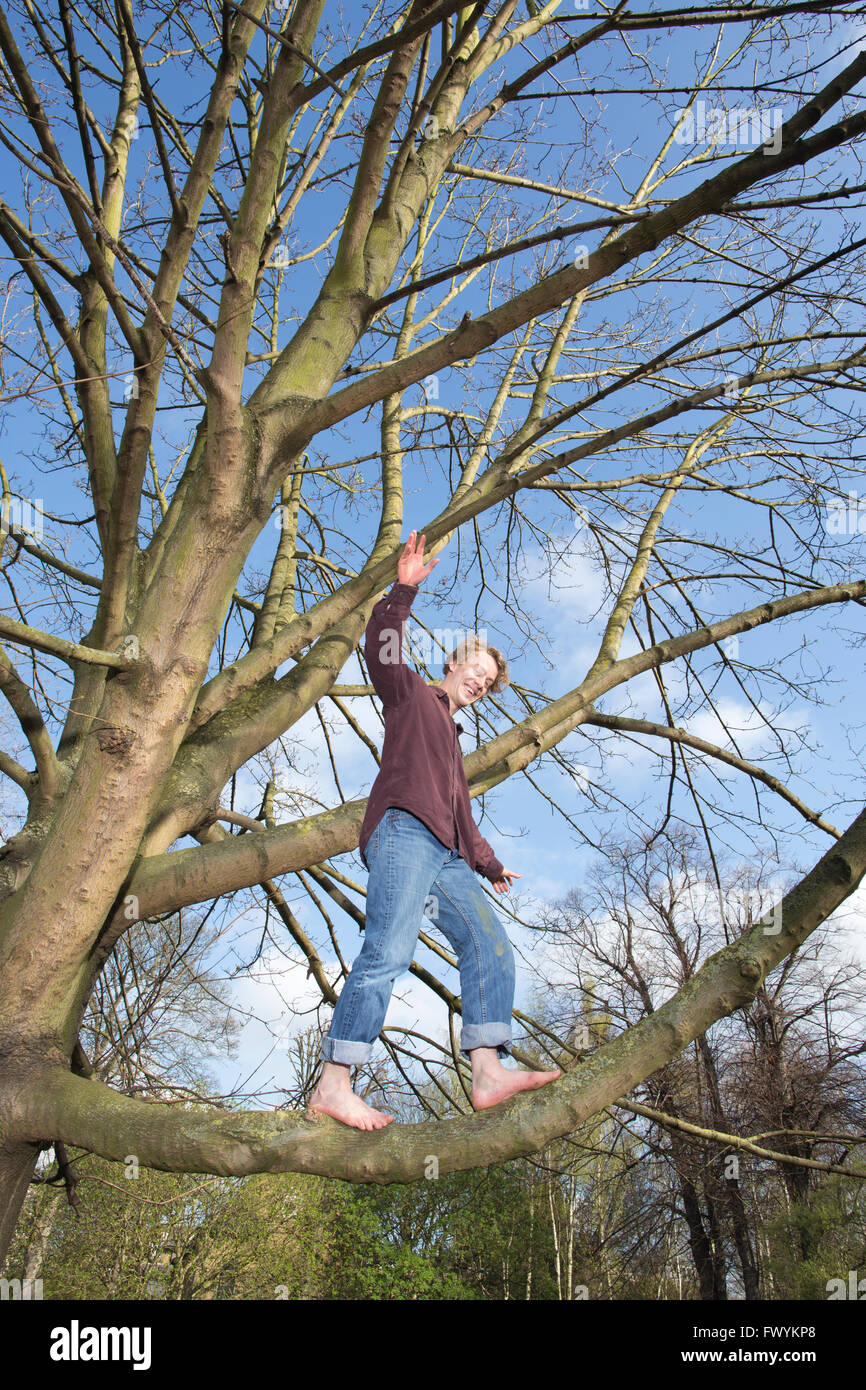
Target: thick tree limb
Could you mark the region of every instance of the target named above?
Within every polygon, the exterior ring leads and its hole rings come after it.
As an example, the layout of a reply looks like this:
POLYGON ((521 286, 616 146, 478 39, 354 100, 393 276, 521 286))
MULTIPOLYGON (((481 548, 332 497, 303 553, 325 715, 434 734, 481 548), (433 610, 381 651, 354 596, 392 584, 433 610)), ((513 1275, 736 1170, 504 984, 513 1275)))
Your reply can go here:
MULTIPOLYGON (((468 1118, 413 1125, 395 1125, 374 1133, 353 1130, 328 1117, 282 1112, 211 1112, 132 1100, 93 1080, 85 1080, 59 1067, 9 1085, 3 1107, 5 1122, 20 1141, 39 1142, 49 1136, 120 1162, 133 1153, 143 1165, 162 1170, 244 1175, 256 1172, 300 1171, 362 1182, 412 1182, 430 1173, 430 1159, 436 1159, 438 1173, 461 1171, 535 1153, 554 1139, 569 1133, 659 1069, 715 1022, 751 1002, 767 975, 855 891, 866 871, 866 810, 782 902, 780 930, 773 935, 758 924, 735 943, 710 957, 684 987, 657 1011, 594 1052, 581 1065, 548 1086, 468 1118)), ((250 841, 258 843, 265 837, 251 834, 250 841)))
POLYGON ((767 1149, 746 1138, 706 1128, 634 1102, 630 1102, 616 1107, 647 1118, 666 1128, 674 1129, 701 1139, 713 1141, 724 1147, 738 1149, 783 1164, 788 1164, 815 1170, 835 1173, 848 1177, 866 1178, 866 1169, 855 1168, 818 1160, 810 1159, 767 1149))
MULTIPOLYGON (((53 797, 60 784, 60 770, 54 746, 41 714, 28 688, 13 666, 4 649, 0 648, 0 688, 16 715, 33 753, 41 786, 46 796, 53 797)), ((8 770, 15 780, 20 780, 10 765, 8 770)))
POLYGON ((531 288, 434 343, 420 348, 371 377, 355 382, 310 407, 293 433, 292 424, 281 446, 294 453, 307 444, 312 435, 463 358, 473 357, 515 328, 573 298, 576 293, 613 274, 696 219, 727 204, 742 191, 856 137, 866 129, 866 115, 850 117, 808 139, 802 137, 849 90, 866 76, 866 56, 860 56, 782 126, 779 153, 753 152, 588 255, 585 266, 565 268, 545 278, 531 288))
POLYGON ((60 638, 19 622, 0 614, 0 633, 10 640, 59 657, 70 665, 79 662, 121 670, 129 670, 132 664, 127 657, 115 652, 104 651, 60 638))

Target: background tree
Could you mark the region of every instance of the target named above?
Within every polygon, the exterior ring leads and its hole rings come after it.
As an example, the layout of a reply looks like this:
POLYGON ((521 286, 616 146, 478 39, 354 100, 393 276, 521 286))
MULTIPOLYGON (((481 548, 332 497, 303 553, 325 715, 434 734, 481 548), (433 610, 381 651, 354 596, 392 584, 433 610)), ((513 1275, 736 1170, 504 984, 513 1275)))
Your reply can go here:
MULTIPOLYGON (((770 1276, 780 1258, 790 1268, 792 1235, 805 1271, 825 1233, 822 1219, 809 1217, 812 1201, 836 1211, 836 1175, 850 1169, 854 1189, 863 1179, 863 965, 843 952, 826 926, 790 956, 750 1003, 653 1074, 635 1093, 635 1114, 648 1122, 639 1137, 661 1161, 661 1199, 650 1222, 660 1240, 673 1208, 686 1235, 688 1252, 702 1300, 774 1297, 770 1276), (765 1229, 775 1232, 769 1248, 762 1239, 765 1229)), ((559 968, 549 984, 551 1026, 561 1034, 578 1013, 573 996, 596 1012, 601 998, 620 1028, 633 1027, 674 990, 686 988, 703 956, 751 929, 769 897, 760 888, 769 876, 754 863, 732 870, 717 860, 719 890, 692 837, 682 834, 607 848, 607 863, 583 886, 547 912, 543 929, 555 942, 559 968)), ((815 1278, 801 1274, 799 1288, 810 1286, 817 1297, 815 1278)), ((788 1267, 787 1287, 799 1287, 788 1267)))

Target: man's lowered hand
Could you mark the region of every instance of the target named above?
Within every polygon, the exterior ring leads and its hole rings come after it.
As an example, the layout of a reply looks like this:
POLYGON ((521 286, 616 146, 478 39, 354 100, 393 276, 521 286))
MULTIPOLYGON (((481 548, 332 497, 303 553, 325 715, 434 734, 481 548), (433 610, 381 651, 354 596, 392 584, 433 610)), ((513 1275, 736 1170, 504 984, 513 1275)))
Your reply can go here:
POLYGON ((507 869, 503 869, 503 873, 498 880, 494 881, 492 885, 495 892, 502 893, 509 891, 513 880, 523 876, 507 869))

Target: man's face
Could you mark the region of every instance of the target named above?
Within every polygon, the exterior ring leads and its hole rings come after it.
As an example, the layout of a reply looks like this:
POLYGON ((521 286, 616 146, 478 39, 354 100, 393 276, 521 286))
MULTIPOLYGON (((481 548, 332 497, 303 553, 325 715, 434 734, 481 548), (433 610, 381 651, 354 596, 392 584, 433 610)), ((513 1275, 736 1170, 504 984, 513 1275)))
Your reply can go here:
POLYGON ((453 664, 442 683, 451 697, 453 704, 460 708, 470 705, 485 695, 498 676, 497 662, 488 653, 479 651, 472 654, 465 662, 453 664))

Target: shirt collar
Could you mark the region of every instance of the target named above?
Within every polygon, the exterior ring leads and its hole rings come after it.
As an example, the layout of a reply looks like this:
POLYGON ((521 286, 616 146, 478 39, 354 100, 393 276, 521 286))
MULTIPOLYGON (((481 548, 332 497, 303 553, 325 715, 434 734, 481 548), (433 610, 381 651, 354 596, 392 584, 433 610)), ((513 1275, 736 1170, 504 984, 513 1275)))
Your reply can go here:
MULTIPOLYGON (((450 701, 447 692, 440 686, 432 686, 433 692, 443 701, 450 716, 450 701)), ((455 726, 459 735, 464 732, 464 727, 459 721, 454 720, 455 726)))

